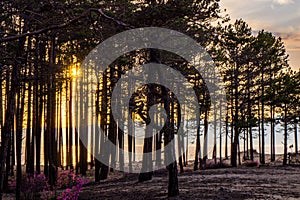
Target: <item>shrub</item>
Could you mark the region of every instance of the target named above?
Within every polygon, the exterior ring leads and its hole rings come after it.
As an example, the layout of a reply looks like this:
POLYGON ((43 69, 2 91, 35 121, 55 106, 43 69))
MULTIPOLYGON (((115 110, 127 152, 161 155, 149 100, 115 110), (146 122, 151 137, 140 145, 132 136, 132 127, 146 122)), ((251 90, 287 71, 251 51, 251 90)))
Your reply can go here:
POLYGON ((26 199, 40 199, 40 192, 43 191, 49 191, 50 189, 47 179, 44 174, 39 174, 35 173, 34 175, 28 174, 23 176, 22 180, 21 189, 21 196, 25 198, 26 199))
POLYGON ((249 167, 258 167, 259 165, 258 161, 248 160, 246 160, 243 164, 244 166, 249 167))
POLYGON ((222 162, 223 163, 218 162, 216 165, 214 162, 207 162, 205 166, 204 164, 204 168, 207 169, 214 169, 227 168, 231 166, 227 164, 222 162))
MULTIPOLYGON (((21 192, 21 199, 41 199, 45 200, 47 199, 70 200, 74 200, 78 199, 80 191, 82 190, 83 185, 87 184, 89 180, 85 180, 78 175, 75 175, 73 171, 64 171, 58 173, 57 183, 54 191, 50 190, 50 186, 47 179, 44 174, 37 174, 31 175, 27 174, 22 177, 21 192), (63 189, 65 190, 57 194, 55 191, 59 190, 63 189)), ((15 189, 16 181, 17 180, 13 179, 9 181, 9 186, 15 189)))
POLYGON ((63 188, 68 188, 62 192, 58 197, 57 199, 60 200, 73 200, 78 199, 80 191, 82 190, 83 185, 87 184, 89 180, 85 180, 80 177, 81 176, 77 176, 71 171, 69 172, 62 172, 59 177, 57 183, 58 188, 62 189, 63 188))

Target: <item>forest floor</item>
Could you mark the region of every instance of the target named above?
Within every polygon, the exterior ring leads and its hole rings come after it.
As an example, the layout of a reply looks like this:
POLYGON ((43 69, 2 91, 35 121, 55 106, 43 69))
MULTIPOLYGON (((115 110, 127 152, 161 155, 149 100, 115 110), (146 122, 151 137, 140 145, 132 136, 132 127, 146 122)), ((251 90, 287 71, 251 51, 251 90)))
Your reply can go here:
MULTIPOLYGON (((270 163, 268 158, 267 165, 258 167, 252 167, 240 166, 236 168, 229 168, 211 169, 192 171, 192 161, 190 161, 188 166, 184 168, 184 173, 178 173, 179 191, 179 196, 174 198, 168 198, 173 200, 182 199, 210 199, 221 200, 234 199, 239 200, 248 199, 285 199, 287 200, 300 199, 300 165, 296 166, 282 166, 281 155, 276 162, 270 163)), ((117 171, 110 172, 108 179, 97 183, 93 182, 94 176, 94 170, 89 170, 86 177, 92 181, 88 185, 84 186, 79 198, 83 200, 109 199, 116 200, 120 199, 125 200, 154 199, 168 199, 167 195, 168 179, 168 171, 165 169, 154 172, 152 180, 141 183, 137 182, 138 178, 138 174, 130 174, 117 171)), ((3 199, 15 199, 13 194, 4 194, 3 199)), ((211 159, 209 162, 213 162, 211 159)))
MULTIPOLYGON (((180 196, 171 199, 216 199, 220 200, 224 199, 234 199, 238 200, 247 199, 300 199, 300 166, 290 166, 268 165, 269 166, 251 167, 241 166, 237 168, 210 169, 193 171, 189 165, 185 170, 185 172, 178 175, 179 187, 180 196)), ((138 174, 126 174, 119 172, 115 172, 111 173, 108 179, 98 183, 94 183, 84 188, 80 195, 80 199, 121 199, 125 200, 152 199, 167 199, 168 174, 166 169, 155 172, 152 180, 141 183, 137 183, 138 174)))

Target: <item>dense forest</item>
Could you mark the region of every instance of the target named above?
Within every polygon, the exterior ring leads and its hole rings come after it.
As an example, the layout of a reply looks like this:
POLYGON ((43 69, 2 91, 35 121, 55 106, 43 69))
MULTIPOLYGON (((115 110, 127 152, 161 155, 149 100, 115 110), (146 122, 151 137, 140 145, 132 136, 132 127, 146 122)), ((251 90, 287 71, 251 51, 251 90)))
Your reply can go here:
MULTIPOLYGON (((0 4, 0 92, 0 120, 1 140, 0 163, 0 199, 7 190, 11 177, 16 177, 15 197, 20 200, 25 175, 44 174, 52 190, 56 184, 59 169, 73 171, 77 174, 86 175, 89 169, 94 169, 94 181, 98 182, 108 178, 109 171, 115 170, 116 161, 121 172, 127 167, 132 171, 132 162, 136 160, 131 154, 138 151, 134 135, 135 127, 128 125, 126 134, 112 116, 111 97, 115 85, 126 72, 141 64, 152 62, 163 63, 182 73, 193 86, 199 105, 199 112, 189 108, 180 107, 176 94, 162 86, 151 84, 145 85, 135 92, 130 100, 128 117, 149 125, 151 117, 164 126, 158 134, 144 139, 142 152, 146 153, 159 149, 176 138, 181 156, 177 160, 168 164, 169 177, 168 196, 176 196, 179 192, 177 174, 177 164, 182 173, 189 160, 188 153, 183 149, 189 149, 188 132, 179 130, 181 109, 189 109, 191 113, 200 113, 186 122, 185 126, 195 130, 192 138, 195 139, 194 159, 193 164, 194 170, 205 169, 207 160, 211 157, 215 163, 221 165, 224 160, 230 160, 231 166, 236 167, 244 160, 255 160, 254 151, 259 151, 259 163, 266 164, 266 146, 270 147, 271 161, 275 161, 277 134, 283 135, 283 165, 288 165, 288 138, 293 137, 294 153, 298 153, 298 133, 300 85, 300 72, 292 70, 288 63, 289 59, 282 39, 269 32, 262 30, 254 33, 246 22, 240 19, 233 22, 224 9, 219 7, 219 0, 146 0, 134 1, 126 0, 98 1, 72 0, 68 1, 2 0, 0 4), (101 79, 97 80, 95 93, 87 94, 88 87, 79 87, 77 83, 81 64, 92 49, 111 36, 124 31, 143 27, 161 27, 179 31, 191 37, 204 47, 213 60, 223 79, 227 100, 220 126, 210 133, 211 117, 214 112, 209 93, 201 74, 197 73, 184 59, 171 53, 155 49, 144 49, 131 52, 115 60, 107 69, 101 79), (118 149, 110 150, 106 164, 95 158, 95 152, 105 152, 97 136, 99 127, 118 149), (149 108, 159 103, 166 112, 166 118, 161 120, 158 114, 149 115, 149 108), (80 134, 91 132, 88 146, 80 140, 80 134), (207 138, 207 134, 213 134, 214 142, 211 156, 207 138), (93 122, 91 127, 83 127, 79 124, 84 120, 93 122), (254 139, 258 139, 258 150, 254 148, 254 139), (124 160, 128 155, 129 165, 124 167, 124 160), (83 98, 89 96, 88 103, 83 104, 83 98), (86 111, 92 108, 92 115, 88 116, 86 111), (265 143, 268 136, 270 143, 265 143)), ((139 173, 138 181, 143 182, 152 178, 152 157, 143 157, 143 167, 149 167, 148 172, 139 173)), ((157 153, 155 165, 162 165, 164 158, 157 153)), ((132 83, 127 82, 126 88, 129 92, 132 83)))

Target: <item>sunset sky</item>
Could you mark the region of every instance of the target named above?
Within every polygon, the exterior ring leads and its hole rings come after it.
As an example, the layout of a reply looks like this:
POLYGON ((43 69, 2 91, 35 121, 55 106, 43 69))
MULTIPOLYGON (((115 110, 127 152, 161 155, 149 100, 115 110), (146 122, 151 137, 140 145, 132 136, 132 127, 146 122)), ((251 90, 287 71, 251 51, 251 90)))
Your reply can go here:
POLYGON ((278 36, 282 38, 286 46, 287 52, 290 56, 290 64, 293 69, 300 69, 300 0, 251 0, 247 1, 239 0, 221 0, 221 8, 226 9, 232 20, 242 18, 251 26, 253 31, 258 31, 262 29, 273 33, 278 36))

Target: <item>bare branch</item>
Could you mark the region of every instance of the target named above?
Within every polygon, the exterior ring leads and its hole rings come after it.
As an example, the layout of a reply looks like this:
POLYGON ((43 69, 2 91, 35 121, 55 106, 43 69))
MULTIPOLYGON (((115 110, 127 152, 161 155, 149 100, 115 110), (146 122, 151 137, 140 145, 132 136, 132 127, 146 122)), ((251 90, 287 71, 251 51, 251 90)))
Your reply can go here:
POLYGON ((0 38, 0 42, 6 42, 16 40, 24 37, 36 35, 47 32, 47 31, 61 29, 66 27, 76 22, 82 18, 83 18, 92 12, 95 12, 99 14, 105 18, 111 21, 112 21, 118 25, 121 26, 128 28, 135 28, 121 21, 107 15, 101 10, 103 9, 91 8, 82 13, 81 15, 72 19, 67 22, 61 24, 49 26, 45 28, 41 29, 31 32, 24 33, 19 35, 10 36, 8 37, 0 38))

